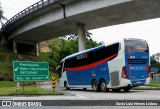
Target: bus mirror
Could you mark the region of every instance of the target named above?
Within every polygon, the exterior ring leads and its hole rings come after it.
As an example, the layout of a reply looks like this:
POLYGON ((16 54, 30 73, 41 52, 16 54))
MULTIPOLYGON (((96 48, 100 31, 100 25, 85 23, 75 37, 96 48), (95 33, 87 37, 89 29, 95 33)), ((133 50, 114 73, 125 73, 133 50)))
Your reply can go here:
POLYGON ((57 68, 56 66, 55 73, 58 73, 58 71, 60 67, 59 65, 57 68))
POLYGON ((59 76, 59 79, 61 77, 62 73, 62 67, 60 66, 58 66, 55 71, 55 74, 56 72, 59 76))

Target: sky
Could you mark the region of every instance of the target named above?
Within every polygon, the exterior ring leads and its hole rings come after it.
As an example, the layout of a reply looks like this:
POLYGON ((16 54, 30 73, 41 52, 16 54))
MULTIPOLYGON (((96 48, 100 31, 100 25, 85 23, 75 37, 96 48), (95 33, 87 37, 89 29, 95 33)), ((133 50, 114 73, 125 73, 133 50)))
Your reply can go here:
MULTIPOLYGON (((93 34, 92 37, 94 41, 100 42, 102 41, 106 43, 115 42, 113 41, 121 40, 124 38, 138 38, 146 40, 148 42, 150 50, 150 55, 160 52, 160 18, 158 18, 156 19, 148 20, 135 22, 131 23, 122 24, 118 25, 105 27, 92 30, 88 31, 91 32, 93 34)), ((6 19, 9 19, 19 12, 31 5, 35 3, 40 0, 4 0, 0 0, 1 4, 1 6, 4 12, 4 16, 8 18, 6 19)))

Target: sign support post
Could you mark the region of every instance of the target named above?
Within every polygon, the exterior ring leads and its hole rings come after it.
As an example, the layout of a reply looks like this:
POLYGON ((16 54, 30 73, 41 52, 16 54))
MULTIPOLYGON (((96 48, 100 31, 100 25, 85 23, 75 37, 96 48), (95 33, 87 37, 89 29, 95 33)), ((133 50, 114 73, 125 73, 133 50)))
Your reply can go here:
POLYGON ((23 94, 24 92, 24 80, 23 82, 23 94))
POLYGON ((46 91, 47 90, 46 87, 46 81, 44 81, 44 86, 46 91))
POLYGON ((18 80, 17 85, 17 91, 19 95, 20 93, 20 84, 18 80))

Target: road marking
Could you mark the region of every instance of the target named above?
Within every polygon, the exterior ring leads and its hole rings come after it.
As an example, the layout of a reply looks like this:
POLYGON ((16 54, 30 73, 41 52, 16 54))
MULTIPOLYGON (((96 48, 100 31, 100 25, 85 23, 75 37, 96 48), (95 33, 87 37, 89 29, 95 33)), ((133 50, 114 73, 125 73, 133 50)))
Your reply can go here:
POLYGON ((76 97, 84 98, 88 98, 87 97, 79 95, 76 95, 76 97))

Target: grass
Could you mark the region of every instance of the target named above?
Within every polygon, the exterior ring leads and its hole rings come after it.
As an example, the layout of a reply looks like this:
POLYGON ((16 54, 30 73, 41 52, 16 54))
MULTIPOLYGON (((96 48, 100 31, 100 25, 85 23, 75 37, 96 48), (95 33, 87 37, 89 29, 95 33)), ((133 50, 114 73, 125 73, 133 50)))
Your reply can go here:
POLYGON ((145 87, 134 87, 131 89, 136 90, 160 90, 160 82, 151 82, 145 87))
POLYGON ((62 93, 60 92, 55 92, 57 91, 54 92, 49 90, 45 90, 34 85, 32 86, 26 86, 25 85, 24 90, 23 92, 23 87, 20 88, 20 91, 18 91, 17 92, 16 87, 1 87, 0 90, 0 94, 1 96, 4 95, 2 96, 7 95, 62 95, 62 93))
POLYGON ((147 86, 157 87, 160 87, 160 82, 152 82, 148 85, 147 86))
POLYGON ((160 87, 134 87, 131 89, 136 90, 160 90, 160 87))
POLYGON ((19 93, 16 89, 17 82, 11 81, 0 81, 0 95, 54 95, 52 94, 57 95, 62 95, 63 93, 55 91, 53 94, 53 91, 49 90, 46 90, 35 85, 35 82, 24 82, 25 86, 24 84, 24 92, 23 89, 23 82, 20 82, 20 89, 19 93))
MULTIPOLYGON (((15 87, 17 84, 17 82, 11 81, 0 81, 0 85, 1 83, 0 88, 7 87, 15 87)), ((32 82, 24 82, 24 84, 25 86, 30 85, 32 85, 36 83, 34 82, 30 81, 32 82)), ((23 82, 20 82, 20 86, 23 86, 23 82)))
POLYGON ((22 61, 35 61, 42 62, 46 61, 44 62, 49 62, 49 66, 50 64, 49 69, 50 67, 49 71, 50 81, 53 75, 54 76, 57 78, 55 79, 59 79, 58 74, 55 74, 53 68, 54 70, 57 65, 57 64, 53 59, 47 58, 49 57, 49 53, 40 53, 40 56, 38 57, 29 55, 15 54, 11 51, 2 49, 0 49, 0 81, 13 81, 13 61, 17 60, 22 61))

